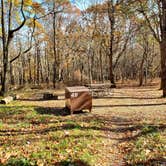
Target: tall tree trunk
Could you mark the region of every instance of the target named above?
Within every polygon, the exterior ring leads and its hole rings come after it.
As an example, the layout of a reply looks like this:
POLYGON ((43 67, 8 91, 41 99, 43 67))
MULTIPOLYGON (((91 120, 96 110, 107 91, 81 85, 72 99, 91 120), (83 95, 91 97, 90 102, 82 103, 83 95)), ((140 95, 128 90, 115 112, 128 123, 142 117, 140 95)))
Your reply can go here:
POLYGON ((100 72, 100 80, 103 84, 104 81, 103 76, 103 63, 102 59, 103 59, 102 55, 102 51, 100 47, 99 54, 99 58, 100 72))
POLYGON ((163 97, 166 97, 166 0, 162 0, 163 13, 162 20, 162 41, 160 43, 161 59, 161 87, 163 91, 163 97))
POLYGON ((2 35, 2 41, 3 51, 2 49, 3 55, 3 60, 2 75, 2 84, 1 91, 1 95, 4 95, 7 90, 7 86, 6 81, 7 81, 6 79, 7 75, 8 63, 8 49, 6 49, 6 36, 5 27, 4 12, 4 4, 3 0, 1 0, 1 19, 2 35))
POLYGON ((20 64, 21 67, 19 67, 19 84, 21 87, 22 84, 22 66, 20 64))
MULTIPOLYGON (((36 75, 37 62, 36 51, 36 46, 35 48, 35 52, 34 61, 34 65, 33 78, 33 84, 36 84, 36 80, 37 76, 36 77, 37 73, 36 75)), ((36 45, 36 44, 35 43, 35 45, 36 45)))
POLYGON ((9 1, 9 6, 8 11, 4 11, 5 6, 3 5, 5 4, 4 0, 1 0, 1 16, 2 40, 2 47, 3 47, 2 51, 3 59, 2 76, 2 85, 0 94, 3 95, 8 91, 9 75, 9 66, 10 68, 9 61, 9 46, 11 41, 14 36, 14 34, 15 32, 20 30, 24 25, 26 21, 26 19, 23 11, 24 1, 22 0, 21 5, 21 12, 23 20, 19 26, 14 29, 11 29, 12 21, 11 23, 12 15, 12 8, 13 4, 12 0, 9 1), (9 20, 7 21, 5 21, 6 17, 9 20), (6 23, 7 22, 7 27, 5 27, 6 23))
POLYGON ((113 0, 109 1, 108 2, 108 14, 110 25, 110 39, 109 54, 109 60, 110 76, 110 81, 112 85, 112 87, 116 87, 114 79, 113 68, 113 46, 114 38, 115 22, 115 14, 114 16, 115 12, 115 7, 113 3, 114 3, 113 0))
POLYGON ((30 53, 28 57, 28 62, 29 74, 29 78, 28 81, 30 85, 32 82, 32 76, 31 63, 31 57, 30 53))
POLYGON ((56 88, 56 84, 57 74, 57 61, 56 46, 56 37, 55 39, 56 35, 56 20, 55 5, 55 0, 53 3, 53 11, 54 9, 53 18, 53 53, 54 57, 53 72, 53 87, 56 88))
POLYGON ((163 97, 166 97, 166 41, 162 41, 160 44, 161 58, 161 87, 163 91, 163 97))
POLYGON ((21 57, 22 65, 22 82, 24 86, 26 83, 26 66, 25 57, 23 56, 21 57))
POLYGON ((88 58, 88 72, 89 76, 88 74, 89 78, 89 82, 91 85, 92 81, 92 74, 91 61, 91 56, 90 58, 91 55, 89 53, 88 58))
POLYGON ((50 70, 49 61, 48 54, 48 50, 49 48, 47 43, 45 46, 45 81, 47 84, 47 86, 49 86, 50 78, 50 70))
POLYGON ((13 71, 13 65, 14 64, 10 63, 10 84, 13 85, 15 84, 15 81, 13 71))
POLYGON ((81 83, 83 86, 83 75, 84 67, 83 62, 80 62, 81 65, 80 66, 81 78, 81 83))
POLYGON ((37 46, 36 59, 37 57, 37 72, 36 70, 37 74, 37 81, 36 79, 38 86, 40 82, 40 54, 39 43, 37 46))
POLYGON ((144 55, 143 55, 140 66, 139 71, 139 86, 142 86, 143 84, 144 73, 144 69, 143 66, 144 68, 144 63, 145 59, 144 55))

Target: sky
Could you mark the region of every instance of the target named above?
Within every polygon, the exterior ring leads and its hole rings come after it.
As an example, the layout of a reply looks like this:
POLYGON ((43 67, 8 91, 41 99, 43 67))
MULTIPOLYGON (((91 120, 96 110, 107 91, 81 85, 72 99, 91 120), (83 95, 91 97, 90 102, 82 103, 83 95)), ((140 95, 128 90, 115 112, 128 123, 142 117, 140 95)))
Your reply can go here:
POLYGON ((70 0, 71 3, 75 5, 82 10, 83 10, 89 7, 90 5, 98 3, 102 3, 104 0, 70 0))
MULTIPOLYGON (((98 2, 99 3, 103 2, 103 0, 69 0, 71 3, 72 4, 79 8, 80 10, 84 10, 94 3, 98 2)), ((35 0, 40 3, 44 0, 35 0)))

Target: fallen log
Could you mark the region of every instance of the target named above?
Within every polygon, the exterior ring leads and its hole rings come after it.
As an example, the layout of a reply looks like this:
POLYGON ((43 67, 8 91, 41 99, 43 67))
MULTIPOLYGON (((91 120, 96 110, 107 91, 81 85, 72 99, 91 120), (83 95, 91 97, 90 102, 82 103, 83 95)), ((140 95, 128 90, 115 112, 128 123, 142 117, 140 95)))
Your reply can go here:
POLYGON ((10 96, 8 96, 6 97, 2 99, 1 98, 0 104, 7 104, 14 100, 14 97, 10 96))

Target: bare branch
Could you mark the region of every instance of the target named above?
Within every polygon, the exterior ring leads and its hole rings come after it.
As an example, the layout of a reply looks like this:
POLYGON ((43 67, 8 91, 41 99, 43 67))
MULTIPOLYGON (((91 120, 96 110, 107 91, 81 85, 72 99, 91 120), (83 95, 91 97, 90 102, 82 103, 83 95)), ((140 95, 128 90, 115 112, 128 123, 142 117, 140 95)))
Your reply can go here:
POLYGON ((138 11, 141 13, 142 13, 147 22, 150 29, 153 35, 156 40, 156 41, 160 43, 160 39, 159 36, 158 36, 153 28, 153 27, 149 18, 147 15, 147 13, 145 12, 143 7, 142 4, 141 0, 139 0, 140 6, 141 8, 142 9, 138 11))
POLYGON ((36 25, 35 27, 36 15, 33 20, 33 27, 31 35, 30 44, 30 45, 27 49, 22 52, 20 47, 20 50, 17 56, 15 57, 11 60, 10 59, 10 63, 12 63, 21 56, 21 55, 26 53, 30 51, 32 47, 32 43, 33 37, 35 30, 36 25))
POLYGON ((12 36, 14 32, 15 32, 21 29, 24 25, 26 21, 26 18, 23 10, 24 4, 24 0, 22 0, 21 7, 21 11, 20 9, 23 19, 22 23, 16 28, 12 30, 10 30, 10 35, 12 36))

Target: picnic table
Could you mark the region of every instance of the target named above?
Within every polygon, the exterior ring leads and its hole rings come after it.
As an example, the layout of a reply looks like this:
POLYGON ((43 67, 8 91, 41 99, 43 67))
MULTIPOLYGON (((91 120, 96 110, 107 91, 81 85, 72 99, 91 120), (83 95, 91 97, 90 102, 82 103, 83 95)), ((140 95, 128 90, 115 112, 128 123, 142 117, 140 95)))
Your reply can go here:
POLYGON ((66 108, 70 109, 70 113, 73 114, 74 111, 79 111, 84 109, 88 109, 90 113, 92 109, 92 96, 89 89, 87 87, 83 86, 74 86, 72 87, 66 87, 65 90, 65 94, 66 104, 65 102, 66 108))
POLYGON ((106 96, 107 94, 107 96, 111 94, 111 84, 109 83, 97 83, 93 84, 87 84, 86 86, 90 89, 92 96, 98 96, 96 97, 101 96, 106 96))

